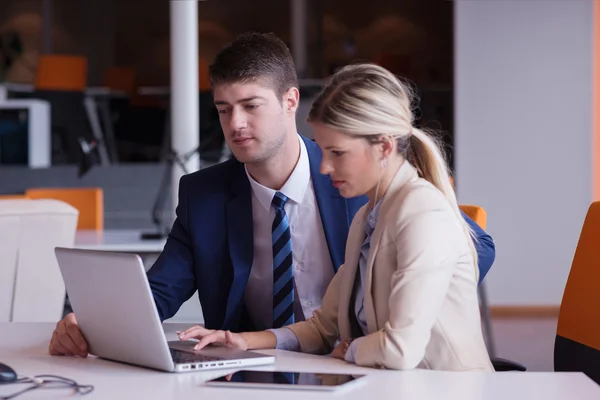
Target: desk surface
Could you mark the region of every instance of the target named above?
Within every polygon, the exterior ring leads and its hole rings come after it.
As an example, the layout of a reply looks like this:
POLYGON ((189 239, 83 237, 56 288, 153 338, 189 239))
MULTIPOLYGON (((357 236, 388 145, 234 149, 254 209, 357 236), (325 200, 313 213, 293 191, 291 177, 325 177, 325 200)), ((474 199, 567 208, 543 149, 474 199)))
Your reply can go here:
MULTIPOLYGON (((442 398, 446 400, 515 400, 519 399, 562 400, 571 398, 579 400, 600 400, 600 387, 581 373, 506 372, 502 373, 457 373, 419 370, 409 371, 387 371, 356 367, 336 359, 289 352, 270 350, 277 357, 274 365, 256 368, 266 370, 289 370, 311 372, 357 373, 369 375, 364 384, 343 393, 343 399, 412 400, 436 400, 442 398)), ((245 390, 222 388, 210 388, 202 385, 205 381, 232 371, 228 370, 196 372, 177 374, 167 373, 108 361, 92 357, 86 359, 65 357, 52 357, 47 354, 48 339, 54 327, 53 323, 0 323, 0 360, 14 368, 19 375, 54 374, 74 379, 81 384, 92 384, 96 388, 91 394, 77 398, 84 399, 182 399, 186 398, 205 399, 215 398, 226 399, 239 399, 280 400, 283 392, 279 390, 245 390)), ((49 399, 72 398, 72 391, 65 389, 39 389, 18 399, 42 398, 49 399)), ((331 394, 295 391, 289 391, 284 394, 288 399, 330 398, 331 394)), ((164 324, 168 340, 175 340, 175 330, 181 328, 181 324, 164 324)), ((0 396, 12 393, 16 386, 0 386, 0 396)))
POLYGON ((74 248, 97 250, 140 253, 161 253, 166 242, 166 239, 157 239, 147 240, 141 239, 142 231, 138 230, 78 230, 76 235, 74 248))

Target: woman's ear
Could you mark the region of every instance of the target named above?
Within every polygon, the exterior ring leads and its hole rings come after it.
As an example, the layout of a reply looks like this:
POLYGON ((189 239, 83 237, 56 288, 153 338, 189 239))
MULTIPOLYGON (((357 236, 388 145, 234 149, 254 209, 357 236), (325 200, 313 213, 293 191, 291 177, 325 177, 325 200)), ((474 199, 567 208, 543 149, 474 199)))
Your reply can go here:
POLYGON ((394 150, 394 138, 392 137, 384 137, 380 143, 381 147, 382 157, 384 159, 388 159, 394 150))

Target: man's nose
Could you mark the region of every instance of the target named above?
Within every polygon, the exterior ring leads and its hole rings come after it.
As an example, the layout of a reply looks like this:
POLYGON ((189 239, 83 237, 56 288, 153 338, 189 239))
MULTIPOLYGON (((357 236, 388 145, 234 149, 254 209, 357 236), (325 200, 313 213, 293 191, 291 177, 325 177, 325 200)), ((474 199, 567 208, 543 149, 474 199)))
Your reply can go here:
POLYGON ((245 114, 242 110, 238 110, 234 108, 231 112, 230 125, 231 130, 235 132, 243 129, 247 127, 247 119, 245 114))

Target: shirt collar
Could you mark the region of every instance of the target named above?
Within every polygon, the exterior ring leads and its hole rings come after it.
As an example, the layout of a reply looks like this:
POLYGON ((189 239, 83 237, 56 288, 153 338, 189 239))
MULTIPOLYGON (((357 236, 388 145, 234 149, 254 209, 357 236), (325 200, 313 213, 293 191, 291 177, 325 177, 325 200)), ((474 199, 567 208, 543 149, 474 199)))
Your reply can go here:
MULTIPOLYGON (((292 173, 284 185, 279 191, 283 194, 290 200, 298 204, 302 203, 306 190, 310 181, 310 165, 306 146, 303 140, 298 136, 300 147, 300 157, 292 173)), ((252 190, 261 205, 268 211, 270 210, 272 201, 276 191, 266 187, 254 180, 245 168, 247 176, 250 182, 252 190)))
POLYGON ((382 201, 383 200, 379 200, 376 204, 374 208, 371 210, 367 216, 365 227, 365 233, 369 236, 371 235, 375 228, 376 223, 378 216, 379 211, 382 201))

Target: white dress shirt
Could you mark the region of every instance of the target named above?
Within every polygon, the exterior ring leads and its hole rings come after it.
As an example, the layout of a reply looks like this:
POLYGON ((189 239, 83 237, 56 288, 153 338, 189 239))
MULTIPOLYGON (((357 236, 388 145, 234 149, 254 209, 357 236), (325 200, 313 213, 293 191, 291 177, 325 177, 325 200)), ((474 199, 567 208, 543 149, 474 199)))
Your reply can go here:
MULTIPOLYGON (((279 191, 289 199, 285 206, 285 210, 290 225, 294 273, 294 277, 299 298, 305 318, 311 318, 313 311, 320 307, 327 288, 335 273, 333 268, 311 179, 309 159, 305 143, 299 136, 300 156, 295 168, 285 184, 279 191)), ((272 328, 273 302, 273 262, 271 229, 275 215, 275 211, 271 203, 276 191, 259 184, 246 171, 252 190, 252 202, 254 245, 254 255, 252 267, 244 297, 245 305, 256 328, 262 330, 272 328)))
MULTIPOLYGON (((368 330, 364 307, 364 292, 367 263, 369 257, 371 237, 374 231, 376 224, 382 199, 376 205, 369 213, 365 222, 365 237, 362 244, 357 275, 354 288, 355 295, 354 312, 363 336, 368 335, 368 330)), ((301 352, 300 343, 294 332, 286 327, 275 329, 268 329, 277 337, 276 349, 301 352)), ((363 337, 362 336, 352 341, 345 355, 345 360, 352 363, 355 363, 355 357, 356 349, 363 337)))

